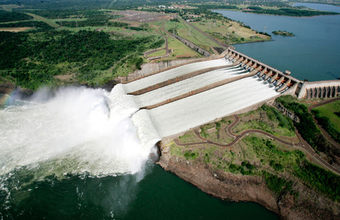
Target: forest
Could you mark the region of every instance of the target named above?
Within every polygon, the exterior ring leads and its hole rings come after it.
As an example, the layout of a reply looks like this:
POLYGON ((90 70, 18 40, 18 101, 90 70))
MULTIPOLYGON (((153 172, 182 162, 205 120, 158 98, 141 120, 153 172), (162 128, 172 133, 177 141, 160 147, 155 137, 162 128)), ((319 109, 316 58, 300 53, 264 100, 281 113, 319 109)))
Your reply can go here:
MULTIPOLYGON (((44 84, 50 85, 54 83, 54 76, 66 74, 75 74, 78 82, 90 85, 96 85, 98 78, 103 73, 100 71, 107 70, 122 58, 129 56, 130 65, 136 65, 137 69, 142 63, 138 57, 141 52, 146 49, 154 42, 153 37, 147 37, 130 40, 124 39, 114 40, 110 38, 110 34, 94 31, 80 31, 75 33, 70 31, 60 31, 52 30, 43 32, 17 33, 8 34, 7 32, 0 32, 0 39, 3 39, 0 44, 0 68, 0 72, 1 76, 23 87, 35 90, 44 84)), ((112 73, 111 79, 115 78, 112 73)))
POLYGON ((309 16, 324 15, 332 15, 339 14, 335 12, 317 11, 309 10, 305 10, 290 8, 269 9, 265 9, 261 7, 257 6, 250 6, 246 8, 250 10, 244 10, 244 12, 254 13, 261 14, 267 14, 285 16, 291 16, 300 17, 305 16, 305 17, 309 16))
POLYGON ((9 12, 2 10, 0 10, 0 22, 6 22, 15 21, 28 20, 32 19, 32 17, 26 14, 18 12, 9 12))
POLYGON ((324 128, 327 132, 336 142, 340 143, 340 132, 337 131, 333 126, 329 118, 325 117, 321 115, 319 110, 313 109, 312 112, 320 125, 324 128))
POLYGON ((275 100, 283 105, 289 110, 295 113, 299 118, 301 122, 294 122, 294 124, 303 138, 305 140, 314 148, 316 152, 323 152, 332 159, 330 160, 335 160, 334 156, 340 156, 340 151, 336 149, 331 148, 330 144, 322 134, 313 121, 312 114, 308 112, 307 107, 303 104, 297 102, 288 96, 281 96, 275 100))
POLYGON ((20 21, 22 22, 8 23, 0 23, 0 27, 8 28, 11 27, 31 27, 35 28, 40 31, 45 31, 53 29, 54 28, 44 22, 40 21, 20 21))

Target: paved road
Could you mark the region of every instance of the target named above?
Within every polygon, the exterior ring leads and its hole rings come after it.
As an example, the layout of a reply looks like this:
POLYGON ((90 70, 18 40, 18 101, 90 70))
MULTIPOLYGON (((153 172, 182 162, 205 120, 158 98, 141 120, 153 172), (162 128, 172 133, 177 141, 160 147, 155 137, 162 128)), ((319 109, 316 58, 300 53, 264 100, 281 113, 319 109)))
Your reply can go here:
POLYGON ((241 133, 242 134, 237 135, 232 132, 233 127, 237 125, 238 124, 240 120, 239 116, 235 115, 234 114, 234 119, 235 119, 226 129, 226 133, 235 139, 231 142, 227 144, 222 144, 211 141, 202 137, 199 132, 198 129, 194 129, 194 132, 197 137, 202 140, 201 142, 185 143, 180 143, 179 139, 178 138, 174 139, 174 142, 179 146, 191 146, 203 144, 210 144, 221 147, 231 147, 244 137, 252 133, 257 133, 262 134, 274 139, 278 140, 278 141, 294 148, 298 147, 301 148, 305 149, 308 153, 310 157, 322 164, 326 168, 340 175, 340 170, 332 166, 327 162, 320 157, 314 150, 301 136, 296 129, 295 132, 298 138, 299 138, 299 142, 295 143, 292 143, 279 138, 271 134, 261 130, 253 129, 246 130, 241 133))

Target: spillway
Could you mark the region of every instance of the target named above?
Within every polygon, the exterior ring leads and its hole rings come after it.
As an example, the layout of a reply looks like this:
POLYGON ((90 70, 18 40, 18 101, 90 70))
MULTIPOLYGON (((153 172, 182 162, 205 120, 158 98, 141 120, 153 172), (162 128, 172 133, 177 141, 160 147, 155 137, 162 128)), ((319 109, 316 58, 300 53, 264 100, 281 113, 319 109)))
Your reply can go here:
POLYGON ((147 87, 179 76, 192 72, 207 68, 214 67, 222 66, 226 65, 231 64, 231 62, 223 58, 223 59, 204 61, 196 63, 189 64, 172 69, 153 75, 143 78, 140 79, 123 85, 126 92, 126 93, 130 93, 147 87))
POLYGON ((206 123, 220 117, 230 114, 278 95, 273 86, 267 84, 255 77, 249 77, 212 89, 196 95, 167 104, 151 110, 139 110, 147 112, 160 136, 164 137, 180 133, 189 129, 206 123))
POLYGON ((137 106, 142 107, 152 105, 172 98, 186 93, 194 90, 214 83, 226 79, 230 79, 248 73, 248 72, 240 68, 228 67, 230 68, 225 68, 208 72, 170 85, 148 92, 138 96, 134 96, 134 100, 136 101, 137 106))
MULTIPOLYGON (((82 174, 89 173, 94 176, 115 175, 125 173, 135 173, 140 171, 148 158, 156 142, 160 139, 149 118, 142 113, 134 114, 138 110, 131 96, 126 95, 121 85, 117 85, 110 94, 101 89, 73 88, 60 89, 55 96, 50 98, 46 101, 41 102, 36 98, 26 104, 11 106, 0 111, 0 176, 14 171, 19 168, 23 167, 28 170, 41 169, 41 175, 51 175, 62 176, 66 173, 82 174)), ((0 179, 0 191, 1 189, 1 177, 0 179)), ((38 173, 36 178, 40 178, 38 173)))

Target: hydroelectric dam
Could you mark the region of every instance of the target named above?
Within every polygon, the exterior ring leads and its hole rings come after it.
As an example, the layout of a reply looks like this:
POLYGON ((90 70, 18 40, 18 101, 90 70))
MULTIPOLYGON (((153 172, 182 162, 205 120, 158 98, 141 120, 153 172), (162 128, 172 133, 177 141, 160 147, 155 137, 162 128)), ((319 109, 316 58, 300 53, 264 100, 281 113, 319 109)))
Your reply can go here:
MULTIPOLYGON (((149 124, 153 125, 159 137, 162 138, 180 134, 190 129, 229 115, 246 112, 255 109, 265 103, 271 102, 281 95, 292 95, 298 97, 306 98, 315 96, 311 95, 312 86, 306 82, 303 82, 291 76, 289 70, 284 73, 280 71, 243 54, 231 48, 229 48, 218 57, 208 59, 204 61, 194 62, 170 68, 166 70, 135 78, 118 85, 124 94, 128 94, 134 104, 139 110, 136 115, 143 115, 149 124)), ((330 97, 334 97, 340 95, 340 81, 336 81, 331 83, 332 88, 323 93, 330 97)), ((329 84, 326 80, 317 84, 319 89, 320 84, 329 84)))

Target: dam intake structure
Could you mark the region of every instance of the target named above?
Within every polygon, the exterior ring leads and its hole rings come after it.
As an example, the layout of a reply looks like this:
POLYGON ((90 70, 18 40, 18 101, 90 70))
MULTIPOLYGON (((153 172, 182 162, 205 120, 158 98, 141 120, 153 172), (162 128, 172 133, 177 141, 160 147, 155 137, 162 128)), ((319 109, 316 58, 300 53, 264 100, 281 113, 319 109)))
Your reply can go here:
POLYGON ((176 135, 198 126, 229 115, 248 111, 256 108, 267 102, 272 101, 279 96, 283 94, 295 94, 300 81, 280 71, 238 52, 229 47, 218 59, 205 61, 184 65, 136 79, 122 84, 122 88, 134 101, 139 110, 136 114, 142 114, 148 118, 155 128, 160 138, 176 135))

